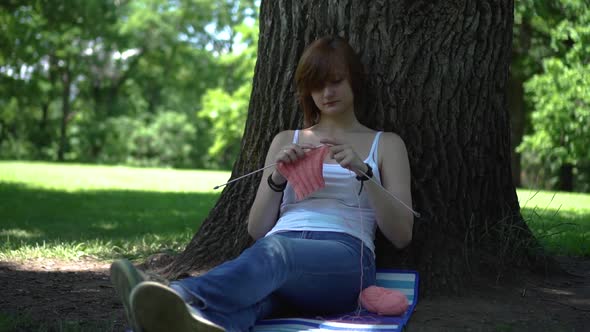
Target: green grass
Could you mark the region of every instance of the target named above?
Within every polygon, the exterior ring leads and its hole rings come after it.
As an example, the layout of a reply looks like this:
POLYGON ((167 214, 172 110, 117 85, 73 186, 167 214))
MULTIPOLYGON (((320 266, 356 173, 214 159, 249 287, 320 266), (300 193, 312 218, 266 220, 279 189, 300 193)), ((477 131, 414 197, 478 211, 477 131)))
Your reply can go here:
MULTIPOLYGON (((0 162, 0 260, 22 260, 30 258, 55 258, 68 260, 88 256, 105 260, 123 257, 142 259, 154 253, 164 251, 178 252, 184 248, 218 198, 221 191, 213 191, 213 186, 226 182, 230 172, 191 170, 151 169, 123 167, 23 162, 0 162)), ((551 253, 582 256, 590 256, 590 195, 540 191, 518 190, 523 216, 533 231, 551 253)))
POLYGON ((216 201, 221 191, 213 191, 213 186, 224 183, 229 176, 229 172, 198 171, 79 165, 69 164, 0 162, 0 260, 19 260, 38 257, 45 258, 73 259, 86 256, 107 260, 120 257, 135 259, 144 258, 156 252, 182 250, 216 201))
POLYGON ((522 214, 535 235, 548 250, 552 254, 579 256, 590 256, 590 194, 558 192, 525 190, 517 190, 522 214))

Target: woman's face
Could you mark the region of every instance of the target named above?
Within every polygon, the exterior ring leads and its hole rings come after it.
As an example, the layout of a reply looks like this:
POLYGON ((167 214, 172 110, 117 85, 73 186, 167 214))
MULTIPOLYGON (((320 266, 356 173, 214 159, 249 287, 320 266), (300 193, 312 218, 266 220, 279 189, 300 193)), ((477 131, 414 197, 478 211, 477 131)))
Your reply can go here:
POLYGON ((342 75, 333 78, 325 83, 324 86, 311 92, 312 100, 313 98, 315 104, 321 112, 321 114, 333 115, 350 111, 353 111, 354 101, 354 97, 352 89, 346 76, 342 75))

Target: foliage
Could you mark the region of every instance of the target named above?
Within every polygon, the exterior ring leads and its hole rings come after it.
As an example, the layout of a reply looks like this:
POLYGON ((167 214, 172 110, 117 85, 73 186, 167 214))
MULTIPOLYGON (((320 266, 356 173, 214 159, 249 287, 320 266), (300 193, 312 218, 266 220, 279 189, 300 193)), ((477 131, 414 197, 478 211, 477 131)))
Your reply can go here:
POLYGON ((93 144, 91 140, 99 137, 103 140, 101 152, 96 159, 99 163, 114 164, 125 164, 139 166, 167 166, 183 168, 199 166, 204 163, 195 157, 195 149, 203 145, 197 141, 197 134, 194 121, 190 121, 189 116, 183 113, 168 111, 152 115, 148 114, 137 117, 123 116, 111 117, 95 126, 96 121, 92 118, 87 119, 81 118, 72 125, 72 133, 70 141, 74 143, 71 147, 70 157, 72 161, 78 160, 83 161, 93 160, 92 151, 93 144))
POLYGON ((224 55, 220 59, 228 75, 223 83, 224 88, 216 88, 207 90, 202 99, 202 109, 199 113, 199 117, 211 123, 211 133, 214 143, 208 148, 209 166, 217 168, 230 169, 239 153, 241 140, 246 120, 252 86, 253 74, 256 56, 257 35, 255 31, 255 25, 242 25, 237 29, 240 33, 240 42, 246 44, 245 40, 250 40, 251 46, 246 48, 242 51, 224 55))
MULTIPOLYGON (((523 0, 515 2, 515 13, 513 31, 513 48, 510 86, 514 88, 508 90, 510 105, 513 143, 520 155, 512 156, 521 159, 523 185, 538 188, 554 188, 558 186, 563 189, 572 190, 572 184, 579 190, 590 190, 588 172, 590 165, 585 166, 586 162, 579 163, 574 167, 560 162, 561 158, 548 158, 547 153, 538 153, 538 144, 531 144, 531 136, 537 135, 538 124, 534 124, 539 118, 533 119, 533 112, 539 112, 539 99, 535 91, 537 87, 545 92, 560 93, 557 88, 548 88, 537 80, 535 75, 545 75, 548 68, 555 71, 557 66, 546 62, 558 62, 570 70, 586 62, 575 60, 574 53, 579 57, 588 57, 588 52, 583 40, 577 39, 584 29, 583 17, 588 15, 589 3, 584 0, 523 0), (522 143, 524 134, 529 142, 522 143), (539 83, 546 87, 541 89, 539 83)), ((538 136, 534 141, 539 142, 538 136)))
POLYGON ((209 166, 211 167, 225 169, 231 169, 234 161, 240 150, 240 142, 243 132, 243 128, 246 121, 246 115, 250 91, 250 87, 246 84, 243 88, 230 95, 225 91, 221 89, 209 89, 203 98, 203 109, 199 114, 210 122, 213 129, 211 133, 214 138, 214 143, 208 148, 209 166))
MULTIPOLYGON (((590 164, 590 151, 587 145, 590 134, 590 10, 586 6, 573 2, 570 9, 572 13, 584 9, 581 15, 574 15, 570 18, 565 19, 553 30, 551 46, 556 52, 563 53, 564 57, 551 57, 543 60, 543 72, 532 77, 526 84, 526 91, 534 108, 531 118, 532 132, 525 136, 518 150, 523 152, 528 163, 539 171, 550 182, 555 182, 556 175, 565 164, 573 166, 575 175, 582 179, 590 164)), ((579 190, 590 190, 588 184, 577 180, 579 190)))
POLYGON ((513 35, 513 54, 511 66, 511 74, 525 80, 538 73, 542 70, 542 62, 544 58, 554 53, 550 46, 551 37, 550 35, 552 28, 564 15, 558 7, 557 1, 546 1, 522 0, 520 1, 515 1, 513 35))
POLYGON ((130 154, 134 160, 138 165, 162 166, 169 165, 175 167, 188 167, 191 163, 190 157, 192 156, 193 140, 196 134, 194 127, 186 115, 172 112, 164 112, 157 115, 150 125, 134 132, 129 139, 132 143, 130 154))
MULTIPOLYGON (((248 108, 258 40, 257 20, 259 0, 197 0, 175 1, 164 0, 55 2, 47 0, 20 1, 9 0, 0 5, 0 44, 0 155, 0 159, 61 160, 75 162, 182 167, 231 168, 238 151, 248 108)), ((525 127, 526 137, 518 150, 523 156, 525 173, 536 174, 543 187, 550 187, 557 182, 558 171, 564 163, 573 165, 578 190, 590 190, 590 163, 582 142, 588 138, 588 45, 589 7, 586 0, 515 1, 513 60, 510 73, 526 84, 525 127)))
POLYGON ((210 123, 204 118, 195 115, 202 109, 202 97, 208 89, 221 89, 232 96, 250 76, 243 71, 243 56, 237 56, 230 67, 227 59, 238 42, 246 47, 253 47, 253 38, 241 38, 240 26, 247 22, 252 26, 257 14, 258 2, 233 0, 217 1, 189 0, 185 1, 149 0, 104 2, 88 1, 55 2, 46 0, 36 0, 28 2, 9 1, 0 6, 0 19, 3 47, 0 51, 0 93, 11 98, 0 98, 0 159, 27 159, 60 160, 141 165, 163 165, 177 167, 201 167, 206 160, 212 165, 221 165, 214 155, 207 155, 213 137, 210 123))
POLYGON ((32 143, 26 140, 21 139, 17 138, 9 137, 3 141, 0 145, 0 159, 7 159, 22 160, 26 159, 33 154, 34 149, 32 143))

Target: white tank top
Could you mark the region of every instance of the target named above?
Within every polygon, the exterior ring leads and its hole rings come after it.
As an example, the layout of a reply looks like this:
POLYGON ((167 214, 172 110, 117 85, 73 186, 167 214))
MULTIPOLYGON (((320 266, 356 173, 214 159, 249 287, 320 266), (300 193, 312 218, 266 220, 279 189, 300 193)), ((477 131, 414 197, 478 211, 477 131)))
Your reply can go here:
MULTIPOLYGON (((313 193, 301 201, 296 201, 296 195, 291 185, 287 183, 280 209, 280 215, 276 224, 265 236, 284 231, 325 231, 346 233, 360 239, 374 254, 374 240, 376 228, 375 213, 369 201, 367 193, 364 189, 359 197, 358 193, 362 182, 356 180, 356 174, 342 167, 338 164, 331 164, 323 163, 323 175, 325 182, 325 187, 313 193)), ((377 163, 378 159, 378 143, 382 132, 377 132, 373 141, 371 149, 365 162, 371 166, 375 180, 381 183, 380 174, 377 163)), ((298 143, 299 130, 295 130, 293 143, 298 143)))

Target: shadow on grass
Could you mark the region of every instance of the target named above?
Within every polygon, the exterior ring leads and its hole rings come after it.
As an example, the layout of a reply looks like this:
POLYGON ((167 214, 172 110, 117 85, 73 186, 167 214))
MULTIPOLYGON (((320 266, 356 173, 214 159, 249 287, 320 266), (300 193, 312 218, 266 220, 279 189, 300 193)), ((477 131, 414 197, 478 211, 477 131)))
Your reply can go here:
POLYGON ((13 251, 23 246, 64 245, 100 246, 105 243, 113 248, 129 246, 152 247, 169 242, 187 241, 196 231, 220 195, 216 193, 184 193, 166 192, 99 190, 76 192, 55 191, 30 187, 20 184, 0 183, 0 240, 13 251))

